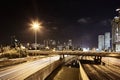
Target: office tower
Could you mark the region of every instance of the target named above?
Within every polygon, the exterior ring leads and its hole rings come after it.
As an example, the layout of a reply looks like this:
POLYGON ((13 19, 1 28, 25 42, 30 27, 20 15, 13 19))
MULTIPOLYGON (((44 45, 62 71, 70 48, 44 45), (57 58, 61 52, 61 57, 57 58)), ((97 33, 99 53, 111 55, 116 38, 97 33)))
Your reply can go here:
POLYGON ((116 9, 117 12, 118 10, 118 16, 114 17, 112 21, 112 47, 113 51, 118 51, 116 52, 120 51, 120 9, 116 9))
POLYGON ((104 50, 104 35, 99 35, 98 38, 98 49, 100 50, 104 50))
POLYGON ((110 32, 106 32, 105 35, 105 46, 104 44, 105 50, 108 50, 110 47, 110 32))

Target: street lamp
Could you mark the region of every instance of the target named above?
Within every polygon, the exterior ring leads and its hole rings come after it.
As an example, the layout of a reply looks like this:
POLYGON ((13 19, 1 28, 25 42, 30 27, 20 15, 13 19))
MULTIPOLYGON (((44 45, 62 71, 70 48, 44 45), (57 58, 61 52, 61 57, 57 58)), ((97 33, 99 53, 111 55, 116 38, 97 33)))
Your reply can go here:
POLYGON ((41 24, 37 19, 36 21, 32 21, 32 23, 30 24, 32 27, 32 28, 35 32, 35 51, 37 48, 37 31, 41 28, 41 24))

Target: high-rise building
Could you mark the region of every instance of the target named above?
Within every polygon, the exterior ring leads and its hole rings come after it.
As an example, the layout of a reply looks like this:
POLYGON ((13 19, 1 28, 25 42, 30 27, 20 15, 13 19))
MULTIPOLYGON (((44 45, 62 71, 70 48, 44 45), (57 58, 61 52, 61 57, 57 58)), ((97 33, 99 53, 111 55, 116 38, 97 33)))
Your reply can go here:
POLYGON ((72 40, 69 40, 68 42, 68 46, 72 46, 72 40))
POLYGON ((116 52, 120 51, 120 9, 116 9, 117 12, 118 10, 119 16, 114 17, 112 21, 112 47, 113 51, 118 51, 116 52))
POLYGON ((104 44, 105 50, 108 50, 110 47, 110 32, 106 32, 105 35, 105 46, 104 44))
POLYGON ((100 50, 104 50, 104 35, 99 35, 98 38, 98 49, 100 50))
POLYGON ((72 49, 72 40, 70 40, 72 39, 68 40, 68 43, 69 49, 72 49))

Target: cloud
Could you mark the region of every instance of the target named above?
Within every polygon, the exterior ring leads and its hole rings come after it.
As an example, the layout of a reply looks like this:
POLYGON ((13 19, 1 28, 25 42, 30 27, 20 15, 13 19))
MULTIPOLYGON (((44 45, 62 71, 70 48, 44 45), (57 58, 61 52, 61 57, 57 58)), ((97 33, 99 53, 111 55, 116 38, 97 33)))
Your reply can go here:
POLYGON ((52 27, 53 30, 57 30, 59 28, 56 27, 52 27))
POLYGON ((77 21, 80 23, 87 23, 87 20, 84 18, 82 18, 77 21))
POLYGON ((89 18, 82 18, 78 19, 78 21, 76 22, 83 24, 89 23, 91 19, 92 18, 87 17, 89 18))
POLYGON ((98 25, 105 26, 110 26, 111 24, 111 19, 102 19, 98 17, 93 17, 89 18, 91 17, 87 17, 85 18, 81 18, 77 20, 77 22, 84 25, 84 24, 87 25, 85 24, 89 25, 88 24, 92 26, 92 25, 96 25, 100 26, 98 25))
POLYGON ((108 19, 100 21, 100 25, 101 24, 105 26, 111 23, 111 19, 108 19))
POLYGON ((98 23, 103 25, 106 26, 107 24, 107 20, 102 20, 98 23))

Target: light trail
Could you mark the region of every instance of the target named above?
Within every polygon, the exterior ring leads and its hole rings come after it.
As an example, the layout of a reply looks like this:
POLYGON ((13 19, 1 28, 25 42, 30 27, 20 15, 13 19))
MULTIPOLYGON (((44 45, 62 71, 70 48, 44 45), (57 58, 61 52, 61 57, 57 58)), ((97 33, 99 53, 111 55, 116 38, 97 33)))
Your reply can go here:
POLYGON ((31 62, 26 63, 13 67, 10 68, 0 72, 0 80, 22 80, 29 76, 30 75, 34 73, 48 65, 54 62, 55 61, 59 60, 59 56, 50 56, 52 57, 42 58, 42 59, 31 62))

